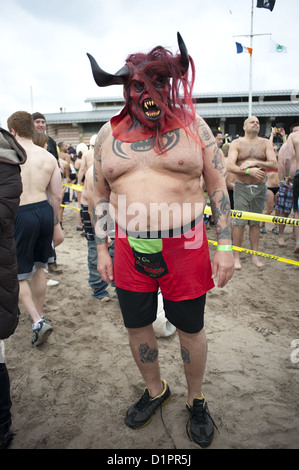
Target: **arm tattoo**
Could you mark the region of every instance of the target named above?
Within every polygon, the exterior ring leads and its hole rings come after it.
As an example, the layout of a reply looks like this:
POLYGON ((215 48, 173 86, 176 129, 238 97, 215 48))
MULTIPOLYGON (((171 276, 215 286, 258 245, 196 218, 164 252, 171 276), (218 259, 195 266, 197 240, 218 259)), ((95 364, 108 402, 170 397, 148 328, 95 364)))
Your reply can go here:
POLYGON ((211 207, 214 218, 214 221, 218 239, 227 239, 231 238, 231 234, 229 221, 230 211, 230 203, 227 195, 225 195, 223 190, 215 190, 210 197, 211 207), (221 220, 223 215, 225 215, 225 226, 221 220))
POLYGON ((214 165, 214 168, 218 170, 223 174, 223 169, 222 160, 221 160, 219 148, 218 148, 216 143, 215 142, 215 147, 216 147, 214 151, 214 155, 212 161, 214 165))
POLYGON ((142 363, 152 363, 156 361, 158 357, 158 350, 156 349, 151 349, 147 343, 140 345, 139 350, 140 359, 142 363))
POLYGON ((108 236, 110 228, 111 219, 109 211, 109 200, 99 200, 95 208, 93 204, 93 222, 95 230, 95 234, 96 244, 99 245, 103 244, 107 244, 108 240, 108 236))
MULTIPOLYGON (((202 141, 205 142, 212 140, 212 135, 209 131, 205 122, 202 118, 198 118, 197 121, 199 135, 202 141)), ((214 143, 213 141, 212 144, 214 143)))
POLYGON ((223 166, 220 154, 220 151, 218 147, 215 139, 213 135, 202 118, 198 118, 197 120, 198 130, 200 138, 202 141, 205 149, 210 149, 210 147, 213 153, 213 157, 212 162, 214 164, 214 168, 220 171, 223 176, 223 166))

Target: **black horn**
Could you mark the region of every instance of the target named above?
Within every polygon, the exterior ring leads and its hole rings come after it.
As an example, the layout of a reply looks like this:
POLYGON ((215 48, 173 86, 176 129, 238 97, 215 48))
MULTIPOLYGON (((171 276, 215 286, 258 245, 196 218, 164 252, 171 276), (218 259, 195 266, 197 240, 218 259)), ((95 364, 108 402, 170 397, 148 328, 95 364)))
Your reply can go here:
POLYGON ((93 56, 92 57, 88 52, 87 55, 90 61, 91 66, 94 79, 96 83, 99 87, 103 87, 113 85, 124 85, 129 75, 129 70, 126 65, 113 75, 106 72, 100 68, 93 56))
POLYGON ((182 75, 185 75, 189 67, 189 57, 187 49, 185 44, 179 32, 177 32, 177 38, 180 51, 181 54, 180 59, 180 63, 182 70, 182 75))

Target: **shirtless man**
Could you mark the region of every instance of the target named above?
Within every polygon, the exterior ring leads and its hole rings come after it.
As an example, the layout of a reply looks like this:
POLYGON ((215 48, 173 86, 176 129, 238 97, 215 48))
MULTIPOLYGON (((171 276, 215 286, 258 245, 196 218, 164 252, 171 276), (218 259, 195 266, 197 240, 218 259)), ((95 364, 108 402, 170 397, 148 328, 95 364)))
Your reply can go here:
MULTIPOLYGON (((81 159, 76 159, 80 161, 80 165, 78 173, 78 185, 84 185, 84 175, 85 177, 89 168, 93 167, 94 161, 94 149, 97 136, 97 134, 96 134, 91 137, 90 142, 90 148, 86 150, 83 154, 81 159)), ((81 199, 82 195, 78 190, 77 194, 78 202, 79 207, 81 207, 81 199)))
POLYGON ((94 204, 94 218, 98 255, 98 269, 103 279, 110 283, 114 278, 125 325, 128 331, 132 354, 146 385, 143 396, 127 410, 125 421, 130 428, 138 429, 148 424, 155 410, 169 402, 171 395, 167 380, 161 380, 158 358, 158 348, 152 324, 156 318, 158 286, 162 292, 166 317, 177 329, 180 340, 188 393, 186 406, 191 415, 189 426, 192 439, 203 447, 210 445, 213 435, 213 422, 208 412, 206 400, 202 393, 202 384, 206 359, 206 340, 203 324, 205 293, 214 286, 213 280, 218 275, 218 287, 224 287, 233 274, 234 270, 230 232, 230 206, 221 161, 215 139, 203 119, 196 115, 192 103, 192 80, 188 81, 189 63, 194 73, 194 64, 179 34, 180 55, 174 57, 172 53, 159 46, 148 53, 129 56, 124 67, 114 75, 106 74, 89 54, 95 81, 100 86, 123 84, 126 107, 100 130, 95 149, 94 175, 95 179, 94 204), (218 242, 218 246, 211 266, 207 241, 203 220, 203 212, 206 202, 200 180, 202 173, 211 202, 218 242), (107 216, 109 208, 116 222, 114 271, 108 251, 107 216), (179 94, 179 84, 184 83, 184 103, 179 94))
MULTIPOLYGON (((94 189, 93 166, 90 166, 85 175, 85 180, 83 190, 82 189, 80 214, 82 221, 82 223, 87 241, 88 249, 88 259, 89 279, 88 281, 90 286, 93 290, 93 297, 97 298, 103 303, 110 301, 109 291, 107 291, 108 283, 102 279, 97 269, 97 248, 95 238, 94 228, 92 224, 92 206, 94 189)), ((112 259, 114 258, 114 241, 111 240, 109 248, 109 253, 112 259)))
MULTIPOLYGON (((279 190, 277 194, 275 209, 275 216, 289 217, 293 207, 293 188, 294 166, 292 168, 292 179, 290 182, 289 177, 291 173, 291 166, 295 161, 295 155, 293 145, 289 145, 287 140, 280 148, 278 156, 278 174, 279 190)), ((283 248, 286 244, 284 236, 285 228, 285 224, 279 224, 279 231, 278 242, 279 246, 283 248)), ((295 123, 291 126, 289 138, 294 133, 299 131, 299 125, 295 123)))
MULTIPOLYGON (((277 163, 273 148, 268 139, 258 137, 260 127, 258 117, 252 116, 245 120, 243 128, 245 133, 244 137, 234 140, 230 146, 227 164, 227 171, 235 174, 236 178, 234 188, 234 209, 248 212, 263 213, 265 204, 267 187, 266 184, 266 170, 277 170, 277 163)), ((243 219, 234 219, 233 241, 233 245, 241 247, 243 239, 244 231, 247 221, 243 219)), ((258 251, 259 233, 259 221, 249 221, 249 237, 252 251, 258 251)), ((240 270, 241 266, 239 251, 234 251, 235 263, 235 269, 240 270)), ((259 268, 264 267, 257 255, 252 255, 252 261, 255 266, 259 268)))
MULTIPOLYGON (((278 181, 278 169, 274 170, 266 170, 267 176, 267 187, 266 204, 266 208, 264 212, 265 215, 271 215, 275 206, 276 199, 276 195, 279 189, 278 181)), ((266 234, 265 222, 260 223, 260 233, 266 234)), ((278 161, 278 148, 277 144, 274 144, 273 147, 274 153, 278 161)), ((273 229, 272 227, 272 232, 278 235, 280 231, 275 223, 273 229)))
POLYGON ((51 254, 51 247, 54 224, 59 223, 58 213, 61 200, 61 181, 59 169, 55 157, 46 150, 33 143, 34 123, 31 114, 22 111, 12 114, 7 121, 9 131, 13 134, 20 145, 25 149, 27 156, 27 161, 22 167, 21 172, 23 191, 20 201, 20 206, 15 221, 15 238, 17 247, 19 290, 19 299, 32 319, 32 327, 33 331, 32 346, 38 346, 44 342, 52 331, 51 325, 44 320, 43 309, 47 282, 44 270, 47 266, 47 261, 51 254), (30 286, 27 280, 31 278, 30 286))
MULTIPOLYGON (((67 152, 68 146, 65 142, 61 142, 58 144, 59 150, 59 161, 58 159, 61 174, 61 178, 62 182, 67 183, 71 183, 70 176, 70 156, 67 152)), ((63 191, 62 206, 70 202, 70 189, 63 185, 63 191)), ((64 207, 60 206, 59 213, 59 218, 61 225, 63 220, 64 207)))
MULTIPOLYGON (((289 137, 287 145, 291 156, 291 160, 290 175, 288 179, 287 184, 289 184, 291 179, 293 182, 293 201, 294 215, 296 219, 299 219, 299 132, 295 132, 291 133, 289 137)), ((296 244, 294 252, 295 254, 299 254, 299 227, 295 225, 295 240, 296 244)))
POLYGON ((82 186, 82 181, 84 176, 89 168, 94 165, 94 149, 96 141, 97 136, 96 134, 91 137, 90 142, 90 148, 83 154, 79 171, 78 176, 78 184, 82 186))

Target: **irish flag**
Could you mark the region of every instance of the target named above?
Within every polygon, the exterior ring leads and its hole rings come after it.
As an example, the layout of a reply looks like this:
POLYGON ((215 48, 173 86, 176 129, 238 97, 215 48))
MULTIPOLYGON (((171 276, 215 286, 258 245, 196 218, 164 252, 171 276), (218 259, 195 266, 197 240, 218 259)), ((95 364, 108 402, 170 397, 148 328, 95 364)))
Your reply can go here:
POLYGON ((241 53, 245 52, 250 54, 251 55, 252 55, 253 49, 248 47, 243 46, 241 43, 237 42, 235 42, 237 51, 237 53, 241 53))

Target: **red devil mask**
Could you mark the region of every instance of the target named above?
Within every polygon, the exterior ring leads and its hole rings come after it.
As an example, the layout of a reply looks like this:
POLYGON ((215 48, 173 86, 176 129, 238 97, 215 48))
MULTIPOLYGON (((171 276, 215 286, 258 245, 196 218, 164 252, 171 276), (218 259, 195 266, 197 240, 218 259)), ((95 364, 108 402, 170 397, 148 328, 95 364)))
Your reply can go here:
POLYGON ((147 54, 132 54, 127 58, 125 66, 113 75, 103 71, 92 56, 88 54, 95 82, 101 87, 119 84, 124 86, 125 107, 120 114, 111 120, 113 135, 116 139, 127 142, 133 142, 154 137, 156 144, 161 150, 160 141, 161 134, 180 127, 186 128, 195 115, 191 97, 194 80, 194 67, 193 60, 188 54, 184 41, 178 32, 178 41, 180 52, 176 57, 171 52, 160 46, 155 48, 147 54), (192 82, 188 82, 187 72, 190 64, 192 68, 192 82), (182 85, 185 97, 182 99, 179 92, 182 85))

